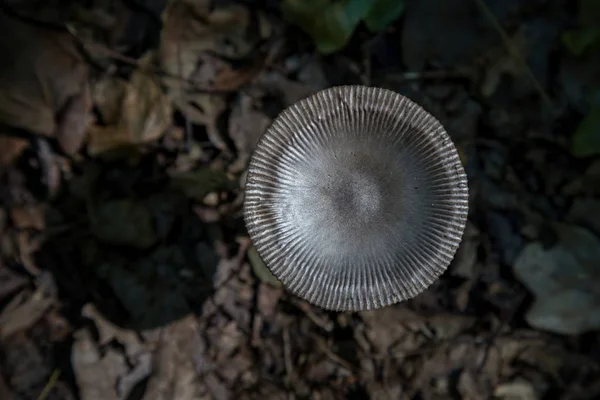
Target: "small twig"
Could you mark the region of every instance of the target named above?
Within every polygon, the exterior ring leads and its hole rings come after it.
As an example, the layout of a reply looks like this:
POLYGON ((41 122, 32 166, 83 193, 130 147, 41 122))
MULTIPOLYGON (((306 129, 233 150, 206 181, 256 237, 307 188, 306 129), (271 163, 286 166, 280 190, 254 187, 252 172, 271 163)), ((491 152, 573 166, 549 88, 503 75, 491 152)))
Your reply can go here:
POLYGON ((286 372, 286 376, 290 379, 294 374, 294 369, 292 361, 291 352, 290 338, 289 327, 284 325, 282 334, 284 355, 284 361, 286 372))
MULTIPOLYGON (((186 113, 182 113, 184 120, 184 134, 185 152, 188 154, 191 148, 192 134, 192 128, 191 123, 186 113)), ((181 28, 179 31, 180 36, 178 41, 176 44, 178 76, 183 76, 183 70, 182 47, 183 31, 181 28)), ((185 102, 184 95, 184 88, 183 83, 180 79, 179 84, 179 94, 181 102, 185 102)))
POLYGON ((312 311, 310 305, 307 304, 300 300, 292 299, 292 303, 302 310, 311 321, 316 325, 320 327, 327 332, 331 332, 333 329, 333 323, 318 316, 312 311))
POLYGON ((534 75, 531 69, 524 58, 520 53, 513 45, 507 33, 504 29, 499 21, 483 0, 474 0, 477 5, 496 31, 501 37, 503 43, 513 58, 521 64, 532 83, 535 89, 543 100, 551 110, 554 110, 554 106, 552 101, 542 86, 534 75))
POLYGON ((485 365, 488 359, 490 350, 495 343, 497 339, 506 325, 511 322, 514 316, 521 305, 525 299, 525 295, 523 293, 520 298, 510 310, 506 317, 499 325, 488 339, 487 338, 484 354, 479 364, 476 369, 477 372, 481 372, 485 365))
POLYGON ((346 360, 334 352, 324 343, 323 338, 316 335, 310 332, 310 335, 315 341, 320 350, 331 360, 351 373, 355 373, 355 368, 346 360))
POLYGON ((38 397, 37 400, 45 400, 49 395, 52 390, 55 386, 61 373, 61 369, 55 369, 48 380, 44 388, 38 397))

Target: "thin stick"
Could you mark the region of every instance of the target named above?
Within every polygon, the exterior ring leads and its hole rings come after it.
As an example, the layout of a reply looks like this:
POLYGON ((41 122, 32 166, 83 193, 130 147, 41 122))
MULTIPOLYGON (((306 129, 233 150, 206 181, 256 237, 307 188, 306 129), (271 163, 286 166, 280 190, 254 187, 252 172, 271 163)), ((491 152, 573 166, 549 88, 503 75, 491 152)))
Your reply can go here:
POLYGON ((288 326, 284 326, 282 334, 283 338, 284 350, 284 360, 286 372, 287 377, 290 378, 294 375, 294 371, 291 354, 290 335, 288 326))
POLYGON ((49 379, 44 388, 38 397, 37 400, 46 400, 52 390, 55 386, 61 373, 60 369, 55 369, 49 379))
POLYGON ((554 106, 552 101, 542 86, 536 78, 525 60, 518 51, 512 44, 508 35, 496 17, 488 7, 483 0, 474 0, 477 5, 501 37, 503 43, 508 50, 512 57, 520 63, 540 96, 550 109, 550 110, 554 110, 554 106))

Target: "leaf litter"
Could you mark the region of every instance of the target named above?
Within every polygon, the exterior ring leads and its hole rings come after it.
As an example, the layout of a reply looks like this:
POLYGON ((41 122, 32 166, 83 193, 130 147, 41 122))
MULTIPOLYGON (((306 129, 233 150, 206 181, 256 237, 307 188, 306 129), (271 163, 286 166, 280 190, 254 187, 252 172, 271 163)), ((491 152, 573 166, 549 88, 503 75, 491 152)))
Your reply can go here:
POLYGON ((19 40, 0 39, 1 50, 19 62, 3 62, 2 88, 0 146, 0 398, 116 399, 395 398, 523 399, 599 397, 599 335, 594 313, 598 228, 595 217, 600 177, 592 127, 586 120, 594 74, 577 73, 578 62, 591 71, 584 26, 562 37, 572 49, 562 54, 559 31, 566 25, 554 9, 566 10, 565 1, 552 0, 553 7, 517 2, 485 1, 503 34, 474 3, 465 9, 438 1, 395 3, 389 14, 377 9, 342 36, 350 45, 328 55, 314 53, 315 38, 328 45, 331 37, 309 38, 289 27, 274 10, 248 7, 246 3, 203 1, 169 1, 143 12, 123 6, 77 6, 66 29, 50 29, 39 21, 1 13, 4 28, 19 40), (386 309, 350 314, 325 312, 288 294, 260 260, 244 229, 241 214, 245 168, 262 132, 282 109, 326 86, 370 81, 414 97, 442 121, 456 141, 469 174, 472 206, 467 232, 450 269, 429 290, 414 299, 386 309), (556 103, 568 102, 558 115, 546 115, 528 72, 535 74, 556 103), (558 73, 549 68, 551 48, 562 58, 558 73), (115 28, 121 20, 143 27, 135 32, 115 28), (393 60, 398 43, 403 43, 401 57, 409 72, 393 60), (163 20, 161 31, 148 20, 163 20))

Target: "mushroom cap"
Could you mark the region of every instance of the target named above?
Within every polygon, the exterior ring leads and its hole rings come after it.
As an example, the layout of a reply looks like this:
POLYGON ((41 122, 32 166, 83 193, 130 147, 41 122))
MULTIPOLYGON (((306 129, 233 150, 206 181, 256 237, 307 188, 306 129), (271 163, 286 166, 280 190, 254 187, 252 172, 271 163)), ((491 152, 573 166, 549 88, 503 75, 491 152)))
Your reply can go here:
POLYGON ((259 255, 271 271, 289 291, 317 306, 335 311, 357 311, 379 308, 416 296, 434 282, 450 264, 460 243, 468 214, 468 197, 467 178, 456 149, 441 124, 431 115, 406 97, 386 89, 358 86, 341 86, 324 90, 294 104, 280 114, 262 136, 251 158, 245 187, 244 220, 259 255))

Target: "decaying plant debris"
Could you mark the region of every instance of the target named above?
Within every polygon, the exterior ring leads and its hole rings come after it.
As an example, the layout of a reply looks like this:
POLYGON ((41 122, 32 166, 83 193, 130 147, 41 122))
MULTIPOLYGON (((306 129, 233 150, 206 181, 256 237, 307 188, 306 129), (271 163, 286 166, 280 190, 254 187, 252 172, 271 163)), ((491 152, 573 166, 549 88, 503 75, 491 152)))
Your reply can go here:
POLYGON ((378 34, 358 23, 346 47, 325 56, 315 51, 314 38, 283 19, 278 7, 261 7, 258 1, 92 1, 59 8, 60 1, 18 0, 0 6, 0 70, 0 399, 348 399, 592 399, 600 397, 600 345, 597 289, 600 200, 600 142, 590 129, 595 120, 598 60, 589 43, 579 43, 589 25, 570 1, 449 1, 407 1, 400 18, 378 34), (247 164, 260 136, 282 109, 321 89, 342 84, 376 85, 407 95, 440 120, 453 139, 470 181, 470 212, 463 240, 450 269, 428 289, 414 299, 380 310, 355 313, 332 313, 316 308, 286 292, 257 256, 241 217, 247 164))

